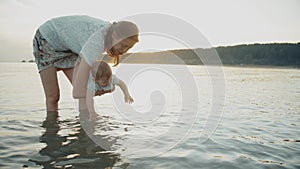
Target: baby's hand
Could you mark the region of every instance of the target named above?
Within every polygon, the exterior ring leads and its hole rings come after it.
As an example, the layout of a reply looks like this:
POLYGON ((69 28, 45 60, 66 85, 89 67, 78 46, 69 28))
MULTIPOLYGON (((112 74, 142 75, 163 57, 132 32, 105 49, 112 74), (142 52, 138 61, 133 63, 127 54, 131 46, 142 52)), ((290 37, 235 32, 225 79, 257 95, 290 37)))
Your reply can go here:
POLYGON ((129 103, 130 104, 134 102, 133 98, 129 95, 127 96, 125 96, 125 103, 129 103))

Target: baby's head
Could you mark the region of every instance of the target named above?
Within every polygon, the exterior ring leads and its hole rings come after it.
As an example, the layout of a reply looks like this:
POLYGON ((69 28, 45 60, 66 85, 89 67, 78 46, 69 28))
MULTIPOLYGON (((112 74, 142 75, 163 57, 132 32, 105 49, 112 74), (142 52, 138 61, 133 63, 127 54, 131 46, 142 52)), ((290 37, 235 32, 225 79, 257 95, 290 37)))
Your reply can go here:
POLYGON ((92 70, 91 68, 92 74, 93 78, 94 76, 95 81, 98 85, 102 87, 106 86, 111 82, 112 76, 112 71, 110 66, 105 62, 100 60, 96 60, 92 65, 92 70))

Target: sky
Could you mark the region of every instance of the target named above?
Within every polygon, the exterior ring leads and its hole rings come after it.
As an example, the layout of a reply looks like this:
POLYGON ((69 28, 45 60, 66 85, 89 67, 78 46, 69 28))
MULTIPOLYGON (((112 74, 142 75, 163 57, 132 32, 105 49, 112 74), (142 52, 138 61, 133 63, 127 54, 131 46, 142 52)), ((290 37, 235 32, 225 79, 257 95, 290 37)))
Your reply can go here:
MULTIPOLYGON (((110 22, 133 15, 147 13, 157 13, 178 18, 188 23, 200 31, 212 46, 229 46, 241 44, 266 43, 281 43, 288 42, 293 43, 300 42, 300 0, 192 0, 188 1, 160 0, 143 1, 139 0, 119 1, 87 0, 0 0, 0 61, 13 61, 29 60, 34 58, 32 54, 32 40, 37 27, 49 19, 60 16, 73 15, 87 15, 105 20, 110 22)), ((129 52, 136 52, 155 51, 187 48, 183 44, 169 37, 145 36, 140 36, 140 42, 132 48, 129 52)), ((190 46, 188 47, 195 48, 200 46, 190 46)))

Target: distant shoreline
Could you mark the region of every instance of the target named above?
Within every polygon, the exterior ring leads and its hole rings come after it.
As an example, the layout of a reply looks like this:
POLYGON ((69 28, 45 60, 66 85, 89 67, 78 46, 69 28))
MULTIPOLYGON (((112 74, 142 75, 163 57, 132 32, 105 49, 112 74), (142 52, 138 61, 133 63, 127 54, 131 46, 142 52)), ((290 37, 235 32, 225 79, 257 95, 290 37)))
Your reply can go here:
POLYGON ((291 66, 278 66, 262 65, 242 65, 244 66, 236 65, 222 65, 226 67, 242 68, 257 68, 272 69, 295 69, 299 70, 300 69, 299 67, 291 66))
MULTIPOLYGON (((218 57, 221 61, 223 66, 240 67, 272 68, 285 68, 300 69, 300 42, 297 43, 279 43, 257 44, 244 44, 232 46, 224 46, 208 48, 184 49, 169 50, 157 52, 149 52, 143 53, 141 52, 124 54, 121 58, 121 63, 146 64, 171 64, 194 65, 202 65, 210 62, 210 58, 214 58, 218 57)), ((34 63, 33 59, 27 61, 25 60, 19 61, 25 63, 34 63)), ((113 59, 106 57, 103 59, 108 62, 111 62, 113 59)))

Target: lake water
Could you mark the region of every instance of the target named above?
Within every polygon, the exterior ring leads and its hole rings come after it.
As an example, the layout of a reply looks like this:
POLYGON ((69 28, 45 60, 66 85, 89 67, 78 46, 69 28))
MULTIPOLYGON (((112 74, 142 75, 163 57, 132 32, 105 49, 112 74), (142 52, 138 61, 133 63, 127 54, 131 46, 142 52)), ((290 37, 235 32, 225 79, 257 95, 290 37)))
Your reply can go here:
MULTIPOLYGON (((81 119, 77 110, 77 102, 72 99, 72 90, 71 86, 65 77, 59 72, 61 95, 58 114, 53 112, 47 114, 45 110, 43 90, 35 63, 0 63, 0 129, 0 168, 139 168, 159 169, 206 168, 224 168, 228 169, 237 168, 300 168, 300 71, 296 69, 222 67, 224 84, 220 81, 211 81, 214 75, 210 74, 204 66, 190 66, 186 67, 195 81, 186 80, 184 74, 169 74, 160 66, 153 66, 135 75, 135 81, 126 81, 136 102, 130 106, 123 104, 122 94, 118 88, 114 93, 95 98, 96 108, 100 116, 100 120, 93 122, 81 119), (220 99, 220 105, 216 105, 215 99, 220 99), (215 107, 223 112, 213 111, 215 107), (217 83, 217 88, 212 87, 217 83)), ((121 79, 131 73, 115 70, 121 79)), ((180 70, 180 66, 172 65, 167 70, 180 70)))

